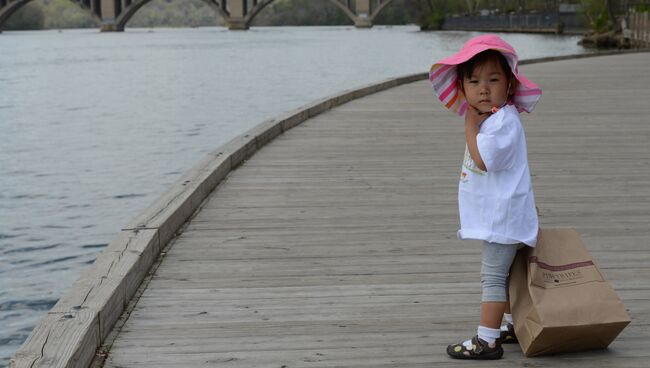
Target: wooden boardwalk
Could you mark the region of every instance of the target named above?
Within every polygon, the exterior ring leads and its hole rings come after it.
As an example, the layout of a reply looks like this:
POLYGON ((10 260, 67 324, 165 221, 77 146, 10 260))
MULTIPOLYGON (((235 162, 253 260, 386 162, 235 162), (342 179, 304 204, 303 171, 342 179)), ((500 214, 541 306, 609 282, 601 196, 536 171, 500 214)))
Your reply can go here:
MULTIPOLYGON (((232 173, 217 188, 170 247, 112 345, 105 367, 405 367, 476 366, 446 357, 445 345, 470 336, 477 326, 480 295, 480 242, 457 241, 457 183, 464 147, 463 123, 437 104, 427 80, 404 85, 354 101, 317 116, 279 136, 232 173)), ((479 364, 486 367, 650 367, 650 53, 640 53, 534 64, 522 68, 529 78, 541 85, 545 93, 534 114, 522 116, 527 135, 533 184, 541 216, 541 226, 575 226, 628 309, 633 321, 608 350, 525 359, 518 346, 506 346, 504 360, 479 364)))

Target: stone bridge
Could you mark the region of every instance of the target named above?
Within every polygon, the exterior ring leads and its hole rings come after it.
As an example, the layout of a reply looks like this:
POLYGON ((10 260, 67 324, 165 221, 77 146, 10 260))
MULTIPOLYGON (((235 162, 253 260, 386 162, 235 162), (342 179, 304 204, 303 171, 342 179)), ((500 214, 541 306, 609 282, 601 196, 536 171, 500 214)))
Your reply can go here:
MULTIPOLYGON (((123 31, 127 23, 137 11, 151 0, 72 0, 101 22, 101 31, 123 31)), ((230 30, 245 30, 249 28, 252 21, 267 5, 271 4, 274 0, 204 0, 227 24, 230 30)), ((380 12, 394 0, 320 0, 332 2, 350 18, 358 28, 367 28, 372 27, 373 21, 380 12)), ((8 18, 20 8, 32 0, 0 0, 0 30, 8 18)))

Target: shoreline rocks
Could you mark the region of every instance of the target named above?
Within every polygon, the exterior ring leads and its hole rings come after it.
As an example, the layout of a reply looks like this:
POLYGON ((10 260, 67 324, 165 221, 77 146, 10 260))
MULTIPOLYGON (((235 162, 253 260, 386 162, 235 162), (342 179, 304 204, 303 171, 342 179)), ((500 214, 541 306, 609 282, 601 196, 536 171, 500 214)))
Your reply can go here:
POLYGON ((621 32, 610 31, 601 33, 597 33, 592 31, 583 35, 582 40, 578 42, 581 45, 588 48, 609 49, 628 49, 633 48, 629 38, 624 37, 621 32))

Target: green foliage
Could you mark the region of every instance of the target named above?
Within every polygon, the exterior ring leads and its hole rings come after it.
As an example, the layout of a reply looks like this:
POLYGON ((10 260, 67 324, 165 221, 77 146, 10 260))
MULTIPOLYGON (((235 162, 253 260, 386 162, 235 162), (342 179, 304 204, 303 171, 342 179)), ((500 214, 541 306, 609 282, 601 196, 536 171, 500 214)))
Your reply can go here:
POLYGON ((609 18, 606 12, 598 15, 598 16, 594 21, 592 24, 592 28, 598 33, 606 32, 607 31, 611 29, 610 23, 609 22, 609 18))
POLYGON ((425 18, 423 23, 420 26, 422 30, 438 30, 442 29, 443 25, 444 25, 445 15, 443 11, 436 9, 425 18))
POLYGON ((409 11, 407 3, 413 0, 395 0, 385 8, 382 11, 375 19, 373 23, 379 25, 397 25, 412 24, 416 23, 416 19, 414 15, 409 11))
POLYGON ((515 6, 508 6, 504 8, 503 13, 506 14, 511 14, 516 13, 517 9, 515 6))
POLYGON ((199 0, 152 0, 140 9, 136 13, 127 24, 127 27, 188 27, 211 26, 223 25, 224 21, 220 18, 218 14, 203 1, 199 0))
POLYGON ((607 4, 606 0, 581 0, 582 9, 584 14, 588 21, 590 26, 595 32, 600 33, 605 32, 611 29, 611 24, 607 10, 607 4))
MULTIPOLYGON (((192 27, 225 25, 224 20, 202 0, 152 0, 137 11, 126 27, 192 27)), ((50 29, 98 27, 100 22, 77 3, 70 0, 36 0, 19 9, 9 20, 4 29, 50 29)), ((350 25, 354 22, 338 7, 329 0, 277 0, 261 11, 253 21, 253 25, 264 26, 297 25, 350 25)), ((409 24, 415 22, 415 17, 408 4, 415 0, 393 0, 379 15, 373 24, 409 24)), ((435 23, 435 19, 430 20, 435 23)))
MULTIPOLYGON (((277 0, 262 10, 253 21, 253 25, 258 26, 278 26, 285 25, 294 26, 317 25, 352 25, 353 21, 337 6, 329 0, 277 0)), ((374 25, 387 24, 392 25, 411 24, 415 22, 415 18, 409 10, 408 5, 412 0, 395 0, 386 6, 373 22, 374 25)), ((351 6, 354 8, 354 1, 351 6)))
POLYGON ((409 10, 411 15, 422 30, 434 30, 441 29, 446 15, 451 12, 458 11, 462 12, 464 8, 464 2, 445 0, 410 0, 404 4, 409 10))
POLYGON ((265 8, 253 21, 253 25, 262 26, 278 26, 283 25, 294 26, 317 25, 346 25, 353 24, 352 20, 344 14, 345 13, 329 0, 321 0, 317 1, 311 0, 277 0, 265 8))
POLYGON ((43 12, 42 6, 36 3, 28 3, 16 11, 6 22, 3 27, 6 30, 38 30, 44 28, 45 18, 43 12))
MULTIPOLYGON (((68 0, 40 0, 28 3, 9 18, 4 28, 8 30, 81 28, 94 28, 99 27, 99 20, 92 16, 88 9, 82 8, 78 3, 68 0)), ((200 0, 153 0, 140 9, 129 22, 127 26, 134 27, 155 27, 212 26, 219 25, 219 15, 204 2, 200 0)))
POLYGON ((96 27, 100 24, 97 19, 93 18, 88 10, 69 0, 46 0, 42 1, 33 1, 26 4, 14 13, 7 21, 4 28, 8 30, 25 30, 67 28, 79 28, 96 27))
MULTIPOLYGON (((555 2, 536 0, 402 0, 393 0, 375 20, 373 24, 406 24, 417 23, 423 29, 440 29, 447 14, 467 14, 482 9, 496 10, 500 13, 549 10, 555 2)), ((189 27, 224 25, 224 20, 202 0, 152 0, 140 9, 128 23, 128 27, 189 27)), ((29 29, 99 27, 99 21, 90 15, 88 9, 83 9, 75 2, 68 0, 38 0, 29 3, 14 14, 5 25, 5 29, 29 29)), ((344 12, 329 0, 277 0, 261 11, 253 21, 253 25, 264 26, 291 25, 351 25, 352 21, 346 16, 344 12)), ((562 0, 570 2, 580 2, 591 27, 598 31, 605 31, 611 27, 605 0, 562 0)), ((650 5, 643 4, 635 6, 637 11, 649 11, 650 5)))
POLYGON ((634 10, 637 12, 650 12, 650 4, 637 4, 634 6, 634 10))
POLYGON ((43 10, 45 17, 45 28, 50 29, 77 28, 91 28, 98 27, 99 23, 97 19, 92 16, 89 10, 83 8, 73 1, 67 0, 47 0, 49 1, 41 2, 43 5, 43 10))

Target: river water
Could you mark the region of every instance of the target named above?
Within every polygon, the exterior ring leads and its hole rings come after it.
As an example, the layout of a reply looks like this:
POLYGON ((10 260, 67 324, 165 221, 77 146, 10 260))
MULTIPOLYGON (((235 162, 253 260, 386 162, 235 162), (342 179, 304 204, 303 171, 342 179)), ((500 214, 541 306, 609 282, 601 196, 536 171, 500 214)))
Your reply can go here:
MULTIPOLYGON (((243 32, 230 32, 223 28, 168 29, 129 29, 122 33, 100 33, 95 30, 5 32, 0 35, 0 365, 7 366, 9 358, 27 337, 32 329, 104 247, 119 233, 120 229, 164 192, 179 176, 215 148, 266 119, 334 93, 385 78, 426 71, 433 61, 454 52, 476 32, 419 32, 415 26, 377 27, 363 31, 350 27, 262 27, 243 32)), ((577 45, 578 37, 544 35, 502 34, 519 52, 521 59, 588 52, 577 45)))

